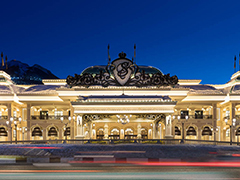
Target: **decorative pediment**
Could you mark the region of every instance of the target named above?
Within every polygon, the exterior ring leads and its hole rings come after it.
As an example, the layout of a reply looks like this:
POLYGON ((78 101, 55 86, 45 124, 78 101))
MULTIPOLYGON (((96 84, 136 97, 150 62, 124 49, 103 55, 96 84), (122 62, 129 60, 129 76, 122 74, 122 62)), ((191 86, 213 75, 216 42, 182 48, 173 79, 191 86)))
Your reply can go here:
POLYGON ((69 75, 67 78, 67 83, 70 87, 77 86, 83 86, 88 87, 94 85, 100 85, 104 87, 113 86, 134 86, 138 87, 155 86, 173 86, 177 84, 178 83, 178 79, 176 75, 171 77, 170 78, 170 73, 165 75, 159 72, 160 73, 156 73, 150 74, 145 72, 144 70, 140 71, 137 65, 133 63, 133 61, 129 59, 126 58, 126 54, 122 52, 122 53, 119 54, 119 58, 115 60, 110 63, 105 67, 105 71, 101 70, 98 74, 94 74, 86 73, 79 75, 75 74, 75 76, 74 77, 69 75))

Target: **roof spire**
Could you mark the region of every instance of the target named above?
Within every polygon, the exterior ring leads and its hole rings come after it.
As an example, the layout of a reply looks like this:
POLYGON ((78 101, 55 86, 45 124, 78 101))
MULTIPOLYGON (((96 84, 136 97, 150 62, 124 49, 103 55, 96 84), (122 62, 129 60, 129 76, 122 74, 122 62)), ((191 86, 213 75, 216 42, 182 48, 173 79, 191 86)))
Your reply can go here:
POLYGON ((8 69, 7 60, 7 56, 5 56, 5 61, 6 65, 5 69, 8 69))
POLYGON ((2 70, 4 66, 4 65, 3 52, 1 52, 2 65, 2 70))
POLYGON ((111 60, 109 50, 110 49, 110 45, 108 43, 108 63, 109 65, 111 60))
POLYGON ((239 54, 239 72, 240 70, 240 52, 239 54))
POLYGON ((136 44, 134 44, 134 60, 135 62, 134 63, 136 64, 136 44))

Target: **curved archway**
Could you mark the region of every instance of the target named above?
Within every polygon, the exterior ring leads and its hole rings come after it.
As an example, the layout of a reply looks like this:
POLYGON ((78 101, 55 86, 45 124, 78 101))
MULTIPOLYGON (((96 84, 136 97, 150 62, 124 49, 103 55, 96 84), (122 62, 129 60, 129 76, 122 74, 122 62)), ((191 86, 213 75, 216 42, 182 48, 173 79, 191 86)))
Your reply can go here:
POLYGON ((96 139, 101 140, 104 138, 104 129, 103 128, 99 128, 96 133, 96 139))
POLYGON ((55 127, 51 127, 48 131, 48 137, 57 137, 58 135, 58 133, 55 127))
POLYGON ((144 128, 141 128, 141 138, 144 139, 148 139, 148 130, 144 128))
POLYGON ((175 136, 181 136, 181 132, 178 126, 175 126, 175 136))
POLYGON ((65 138, 66 136, 70 136, 71 132, 70 131, 70 127, 68 127, 64 130, 64 134, 65 138))
POLYGON ((113 128, 110 132, 109 139, 120 139, 120 132, 118 128, 113 128))
POLYGON ((212 131, 213 132, 211 127, 207 125, 203 127, 201 134, 201 139, 204 140, 213 140, 213 139, 212 133, 213 135, 212 131))
POLYGON ((195 128, 193 126, 189 126, 187 132, 186 131, 186 136, 196 136, 197 134, 195 128))
POLYGON ((134 130, 131 128, 126 128, 124 133, 125 139, 137 139, 137 135, 134 134, 134 130))
POLYGON ((8 134, 5 128, 4 127, 0 127, 0 137, 4 137, 8 136, 8 134))
POLYGON ((0 127, 0 140, 3 141, 7 141, 8 139, 8 135, 7 128, 5 127, 0 127))
POLYGON ((202 131, 202 136, 212 136, 212 131, 209 126, 205 126, 202 131))
POLYGON ((35 140, 39 140, 40 136, 42 139, 42 129, 41 131, 40 127, 36 126, 38 127, 34 127, 32 132, 32 136, 34 139, 35 140))

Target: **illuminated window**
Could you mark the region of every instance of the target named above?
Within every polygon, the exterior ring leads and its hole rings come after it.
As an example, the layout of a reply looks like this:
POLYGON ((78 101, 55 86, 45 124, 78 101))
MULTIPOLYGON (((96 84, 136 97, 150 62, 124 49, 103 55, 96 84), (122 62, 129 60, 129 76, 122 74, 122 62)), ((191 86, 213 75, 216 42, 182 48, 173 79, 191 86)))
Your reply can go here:
POLYGON ((181 113, 181 119, 185 119, 186 117, 187 115, 188 117, 189 113, 187 110, 182 110, 181 113))
POLYGON ((195 113, 195 119, 203 119, 203 111, 201 110, 196 110, 195 113))
POLYGON ((13 111, 13 117, 17 117, 17 112, 15 111, 13 111))
POLYGON ((227 129, 226 132, 226 137, 230 137, 230 129, 227 129))
POLYGON ((63 116, 63 111, 55 111, 54 114, 56 116, 63 116))
POLYGON ((226 110, 226 117, 230 117, 230 111, 228 110, 226 110))

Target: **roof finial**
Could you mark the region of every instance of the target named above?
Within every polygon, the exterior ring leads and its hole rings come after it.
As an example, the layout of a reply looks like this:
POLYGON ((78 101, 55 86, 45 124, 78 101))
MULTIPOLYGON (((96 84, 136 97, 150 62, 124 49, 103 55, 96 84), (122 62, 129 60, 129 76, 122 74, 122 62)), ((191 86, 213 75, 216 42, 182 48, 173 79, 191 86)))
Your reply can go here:
POLYGON ((6 68, 4 69, 8 69, 7 60, 7 56, 5 56, 5 58, 6 68))
POLYGON ((239 72, 240 70, 240 52, 239 54, 239 72))
POLYGON ((4 65, 3 52, 1 52, 2 65, 2 70, 4 66, 4 65))
POLYGON ((108 43, 108 63, 109 65, 111 60, 109 50, 110 49, 110 45, 108 43))
POLYGON ((136 44, 134 44, 134 60, 135 62, 134 63, 136 64, 136 44))

